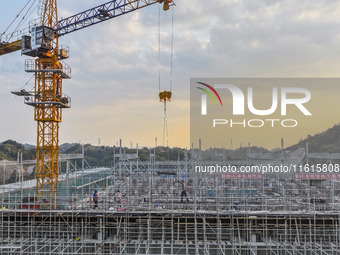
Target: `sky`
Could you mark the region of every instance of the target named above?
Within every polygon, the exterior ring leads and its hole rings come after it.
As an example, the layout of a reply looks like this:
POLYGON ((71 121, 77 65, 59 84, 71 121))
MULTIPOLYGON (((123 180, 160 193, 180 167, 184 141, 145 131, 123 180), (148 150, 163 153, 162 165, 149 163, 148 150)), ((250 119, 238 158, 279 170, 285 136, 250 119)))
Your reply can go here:
MULTIPOLYGON (((157 145, 163 145, 163 107, 158 98, 159 89, 168 91, 172 80, 172 100, 167 106, 169 147, 190 147, 190 78, 223 78, 244 77, 253 78, 270 77, 274 78, 305 77, 312 78, 339 77, 340 53, 340 2, 333 0, 221 0, 207 1, 199 0, 191 1, 177 0, 173 11, 161 12, 161 53, 159 62, 159 30, 158 21, 159 4, 153 5, 122 16, 67 35, 60 38, 60 44, 70 46, 70 58, 65 61, 72 69, 72 79, 63 81, 63 92, 72 98, 72 108, 63 111, 63 121, 60 126, 60 143, 73 142, 100 144, 113 146, 122 138, 124 146, 153 146, 157 136, 157 145), (171 77, 171 39, 173 35, 173 61, 171 77), (159 87, 159 72, 161 81, 159 87)), ((33 116, 33 108, 23 104, 23 98, 14 96, 9 92, 23 89, 30 90, 34 85, 32 74, 24 72, 24 62, 27 57, 17 52, 0 57, 0 141, 12 139, 22 143, 36 144, 36 123, 33 116)), ((64 18, 105 2, 98 0, 58 0, 59 18, 64 18)), ((4 31, 28 0, 16 0, 8 1, 0 0, 0 34, 4 31)), ((340 116, 335 112, 334 123, 316 124, 303 134, 290 134, 292 144, 309 135, 320 132, 339 122, 340 116)), ((277 147, 277 142, 274 141, 266 147, 277 147)), ((241 138, 233 143, 248 143, 241 138)), ((32 12, 32 19, 36 18, 36 12, 32 12)))

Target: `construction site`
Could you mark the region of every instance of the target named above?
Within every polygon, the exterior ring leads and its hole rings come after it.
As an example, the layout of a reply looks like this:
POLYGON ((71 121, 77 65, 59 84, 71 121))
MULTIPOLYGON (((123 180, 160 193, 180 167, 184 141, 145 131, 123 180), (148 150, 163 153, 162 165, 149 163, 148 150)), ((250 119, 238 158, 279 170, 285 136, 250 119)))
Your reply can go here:
MULTIPOLYGON (((195 167, 222 164, 255 166, 261 164, 283 165, 302 164, 322 159, 326 163, 336 164, 340 159, 339 155, 323 153, 306 153, 307 148, 296 151, 271 154, 256 154, 248 153, 248 161, 227 161, 218 153, 219 159, 213 162, 200 161, 201 151, 193 149, 185 154, 183 159, 176 161, 155 161, 155 149, 150 149, 150 161, 140 161, 137 147, 135 153, 125 154, 123 148, 114 148, 114 166, 106 168, 90 168, 84 161, 84 154, 72 155, 61 155, 61 160, 67 162, 67 167, 59 177, 58 191, 53 199, 40 201, 36 192, 36 180, 1 185, 1 199, 2 203, 0 232, 1 238, 0 254, 7 254, 339 254, 340 233, 339 228, 340 218, 339 211, 340 185, 337 176, 327 177, 299 176, 295 174, 277 173, 242 175, 226 176, 220 173, 195 172, 195 167), (93 193, 98 190, 98 204, 93 201, 93 193), (185 182, 186 196, 181 197, 183 189, 181 181, 185 182), (84 163, 77 167, 73 160, 80 160, 84 163), (52 200, 56 206, 51 205, 52 200)), ((1 169, 14 165, 19 169, 34 162, 20 161, 20 156, 18 162, 6 162, 1 169)))
MULTIPOLYGON (((113 148, 112 165, 105 167, 92 167, 87 163, 84 148, 77 154, 62 154, 59 150, 59 125, 62 121, 62 111, 71 107, 71 97, 63 93, 63 79, 71 79, 71 68, 64 62, 69 56, 69 47, 59 44, 59 37, 146 7, 158 4, 163 11, 173 10, 175 3, 171 0, 116 0, 107 2, 64 19, 58 20, 57 0, 39 0, 38 6, 39 18, 29 22, 28 28, 8 34, 2 33, 0 40, 0 56, 21 50, 21 54, 33 58, 25 61, 25 71, 34 75, 34 90, 11 91, 13 95, 23 97, 25 104, 34 108, 34 119, 37 123, 36 160, 27 160, 19 153, 16 161, 0 160, 0 198, 1 202, 0 241, 0 254, 153 254, 274 255, 340 255, 340 190, 340 153, 309 153, 308 146, 287 152, 282 145, 278 151, 253 153, 249 147, 244 159, 231 159, 225 149, 217 149, 213 160, 202 160, 201 140, 197 141, 198 146, 183 150, 183 157, 178 156, 178 160, 157 160, 157 145, 150 149, 148 160, 140 160, 138 145, 132 153, 126 153, 121 141, 119 146, 113 148), (35 176, 29 180, 24 179, 25 172, 29 172, 35 176), (15 177, 15 182, 9 182, 10 175, 15 177)), ((159 83, 159 100, 164 106, 163 146, 168 149, 167 106, 172 96, 173 32, 171 46, 170 89, 162 91, 159 83)), ((36 1, 34 1, 25 14, 30 12, 36 1)), ((24 8, 29 7, 29 0, 24 8)), ((161 33, 159 24, 159 39, 161 33)))

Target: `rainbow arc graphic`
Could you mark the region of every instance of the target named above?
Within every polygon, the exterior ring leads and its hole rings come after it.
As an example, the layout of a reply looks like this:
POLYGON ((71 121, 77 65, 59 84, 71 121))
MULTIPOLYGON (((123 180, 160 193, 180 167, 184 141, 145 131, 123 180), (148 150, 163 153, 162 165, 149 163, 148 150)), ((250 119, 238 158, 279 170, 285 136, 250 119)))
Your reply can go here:
MULTIPOLYGON (((206 88, 198 87, 196 88, 205 92, 211 97, 215 104, 216 106, 217 104, 216 100, 212 92, 216 95, 216 96, 218 99, 221 106, 222 106, 222 102, 220 97, 216 90, 210 85, 202 82, 197 82, 197 83, 206 87, 206 88), (210 89, 211 91, 207 90, 210 89), (206 89, 207 87, 209 89, 206 89)), ((206 115, 207 113, 207 102, 206 95, 204 94, 202 94, 202 98, 201 113, 202 115, 206 115)))

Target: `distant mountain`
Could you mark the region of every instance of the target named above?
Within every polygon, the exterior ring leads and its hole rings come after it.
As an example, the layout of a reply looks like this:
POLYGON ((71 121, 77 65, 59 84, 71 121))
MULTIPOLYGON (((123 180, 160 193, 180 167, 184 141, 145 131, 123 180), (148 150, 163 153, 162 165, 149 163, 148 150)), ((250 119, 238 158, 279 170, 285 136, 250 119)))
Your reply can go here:
POLYGON ((236 160, 247 159, 247 155, 249 152, 252 153, 270 153, 270 151, 263 148, 261 148, 254 146, 250 146, 252 147, 241 147, 234 150, 228 149, 223 149, 211 148, 206 150, 202 152, 202 159, 205 160, 214 160, 229 159, 236 160))
POLYGON ((331 128, 327 130, 313 136, 309 136, 305 139, 301 140, 300 142, 295 145, 288 147, 287 150, 294 150, 300 148, 305 148, 306 146, 307 141, 308 143, 308 148, 309 152, 316 152, 321 153, 319 152, 336 153, 340 153, 340 124, 336 124, 338 125, 335 125, 331 128))
POLYGON ((23 152, 23 158, 26 159, 35 159, 36 155, 35 149, 34 147, 30 149, 25 149, 25 146, 12 140, 8 140, 1 143, 0 144, 0 160, 4 160, 3 159, 12 161, 17 159, 18 152, 23 152))
MULTIPOLYGON (((295 145, 291 146, 285 149, 292 151, 301 148, 305 148, 307 141, 309 146, 309 152, 317 152, 340 153, 340 123, 327 130, 313 136, 309 136, 295 145)), ((258 152, 268 153, 269 151, 263 148, 253 147, 243 147, 233 150, 224 150, 211 148, 202 152, 202 156, 203 160, 229 159, 245 159, 249 149, 251 153, 260 153, 258 152)), ((7 141, 0 143, 0 160, 16 160, 18 151, 23 152, 23 159, 36 159, 36 147, 28 144, 23 145, 12 140, 7 140, 7 141)), ((94 146, 86 143, 85 148, 85 160, 92 166, 110 166, 113 158, 113 148, 108 146, 94 146)), ((175 160, 183 160, 185 156, 185 149, 179 148, 169 148, 160 146, 156 148, 156 161, 175 160)), ((67 143, 60 145, 60 153, 66 154, 78 153, 82 153, 82 146, 77 143, 67 143)), ((139 158, 143 161, 149 160, 150 152, 150 148, 144 147, 139 149, 139 158)), ((123 148, 124 153, 136 153, 136 149, 123 148)), ((191 150, 187 150, 187 153, 190 159, 191 150)), ((118 149, 116 147, 116 153, 118 153, 118 149)), ((194 154, 198 154, 196 150, 194 154)))
POLYGON ((27 151, 29 149, 36 148, 36 146, 34 145, 29 144, 26 143, 25 142, 24 147, 27 151))
POLYGON ((65 153, 65 151, 66 151, 70 148, 76 145, 80 145, 76 143, 63 143, 65 144, 61 144, 59 147, 59 149, 61 153, 65 153))
MULTIPOLYGON (((32 145, 27 144, 23 145, 12 140, 7 140, 7 141, 0 143, 0 160, 8 160, 13 161, 17 160, 17 156, 18 152, 23 152, 23 158, 24 160, 36 158, 36 147, 32 145)), ((109 166, 112 164, 113 156, 113 148, 108 146, 95 146, 88 144, 84 145, 85 155, 85 159, 89 165, 94 166, 109 166)), ((169 160, 176 160, 178 159, 183 160, 184 156, 184 149, 177 148, 156 147, 156 160, 162 161, 169 160)), ((59 149, 60 153, 65 154, 77 154, 82 153, 82 145, 78 143, 65 143, 61 145, 60 144, 59 149)), ((143 161, 149 160, 150 154, 150 149, 145 147, 139 149, 139 159, 143 161)), ((121 150, 127 154, 132 154, 136 153, 136 149, 122 148, 121 150)), ((118 149, 116 147, 116 154, 118 153, 118 149)), ((78 163, 81 164, 80 160, 78 163)))

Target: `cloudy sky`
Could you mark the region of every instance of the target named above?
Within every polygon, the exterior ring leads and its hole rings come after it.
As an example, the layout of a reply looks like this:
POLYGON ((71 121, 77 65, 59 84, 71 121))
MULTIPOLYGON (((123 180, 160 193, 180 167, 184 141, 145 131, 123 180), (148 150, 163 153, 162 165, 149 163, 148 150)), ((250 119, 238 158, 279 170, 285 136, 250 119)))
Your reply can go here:
MULTIPOLYGON (((330 0, 246 0, 217 0, 211 1, 197 0, 193 1, 177 0, 174 12, 173 91, 173 99, 168 105, 169 146, 189 147, 190 102, 189 97, 190 78, 237 77, 339 77, 340 57, 340 1, 330 0)), ((158 145, 162 144, 163 118, 163 106, 158 99, 159 85, 158 76, 161 69, 161 91, 170 89, 171 12, 161 12, 161 62, 158 61, 158 12, 159 8, 158 4, 61 37, 60 43, 70 46, 70 57, 66 63, 72 67, 72 79, 63 81, 63 92, 72 97, 72 108, 64 111, 60 132, 60 142, 76 142, 98 144, 98 138, 105 145, 115 145, 120 137, 126 146, 138 143, 145 146, 152 146, 158 137, 158 145)), ((25 89, 30 90, 34 85, 34 79, 29 80, 33 75, 24 72, 24 61, 26 57, 17 52, 0 57, 0 141, 11 139, 24 143, 36 144, 36 124, 33 120, 33 108, 23 104, 23 98, 14 96, 9 92, 22 89, 27 82, 25 89)), ((58 0, 59 17, 66 17, 105 2, 98 0, 58 0)), ((8 1, 0 0, 0 33, 2 33, 25 4, 27 0, 16 0, 8 1)), ((317 133, 328 128, 331 124, 316 125, 307 131, 305 135, 317 133)), ((333 124, 339 123, 339 114, 335 115, 333 124)), ((248 143, 240 138, 235 143, 248 143)), ((300 133, 295 142, 301 139, 300 133)), ((274 143, 268 147, 278 146, 274 143)))

